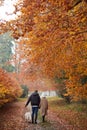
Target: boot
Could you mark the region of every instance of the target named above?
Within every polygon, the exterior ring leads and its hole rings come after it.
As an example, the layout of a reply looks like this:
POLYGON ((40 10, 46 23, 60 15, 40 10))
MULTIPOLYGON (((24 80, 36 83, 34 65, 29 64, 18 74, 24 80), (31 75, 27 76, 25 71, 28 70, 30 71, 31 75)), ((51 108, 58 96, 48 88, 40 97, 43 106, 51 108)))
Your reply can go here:
POLYGON ((42 116, 42 121, 45 122, 45 116, 46 115, 42 116))

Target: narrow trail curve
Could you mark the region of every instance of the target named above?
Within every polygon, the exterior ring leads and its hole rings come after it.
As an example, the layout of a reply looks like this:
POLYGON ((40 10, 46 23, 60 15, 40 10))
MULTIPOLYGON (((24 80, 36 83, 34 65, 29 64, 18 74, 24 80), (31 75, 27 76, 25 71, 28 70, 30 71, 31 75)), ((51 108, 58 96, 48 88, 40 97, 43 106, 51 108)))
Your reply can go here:
POLYGON ((13 102, 15 103, 8 104, 4 106, 0 109, 0 130, 72 130, 72 127, 70 126, 63 125, 65 124, 59 120, 61 119, 57 119, 59 118, 55 116, 57 116, 55 112, 54 114, 53 112, 49 110, 48 114, 47 123, 48 124, 42 125, 40 121, 39 122, 38 124, 33 124, 25 122, 24 117, 24 115, 25 111, 26 111, 24 105, 25 107, 25 102, 21 102, 19 101, 17 102, 13 102))

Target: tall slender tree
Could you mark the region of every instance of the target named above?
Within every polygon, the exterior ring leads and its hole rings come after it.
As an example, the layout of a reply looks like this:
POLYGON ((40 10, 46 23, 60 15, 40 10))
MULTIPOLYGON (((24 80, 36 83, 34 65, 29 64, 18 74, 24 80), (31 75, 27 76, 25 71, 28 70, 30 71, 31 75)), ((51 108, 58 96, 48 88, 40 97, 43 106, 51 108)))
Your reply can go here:
POLYGON ((13 45, 12 41, 14 40, 12 37, 10 32, 6 32, 8 33, 5 33, 1 35, 0 36, 0 67, 8 71, 13 71, 14 68, 10 63, 11 58, 13 54, 12 49, 13 45))

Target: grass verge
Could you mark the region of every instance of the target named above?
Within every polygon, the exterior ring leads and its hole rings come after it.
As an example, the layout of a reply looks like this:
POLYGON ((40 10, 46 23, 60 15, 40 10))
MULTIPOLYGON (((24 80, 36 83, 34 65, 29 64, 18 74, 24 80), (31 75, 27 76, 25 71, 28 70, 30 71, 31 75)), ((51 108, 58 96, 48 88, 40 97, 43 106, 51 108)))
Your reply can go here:
POLYGON ((48 98, 49 104, 49 109, 50 109, 56 113, 57 117, 64 120, 70 125, 76 126, 77 127, 82 130, 86 130, 87 128, 87 104, 75 103, 67 104, 63 99, 56 97, 51 97, 53 98, 48 98))

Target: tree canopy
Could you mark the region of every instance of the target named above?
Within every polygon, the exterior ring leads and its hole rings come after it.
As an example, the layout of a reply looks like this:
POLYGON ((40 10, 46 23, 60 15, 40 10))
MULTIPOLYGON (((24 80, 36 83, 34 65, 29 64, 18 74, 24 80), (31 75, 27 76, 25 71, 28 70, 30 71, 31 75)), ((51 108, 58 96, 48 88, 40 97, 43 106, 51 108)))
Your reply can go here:
POLYGON ((21 13, 20 13, 19 17, 15 20, 9 21, 11 22, 0 23, 1 33, 5 32, 8 30, 13 32, 12 36, 16 39, 19 39, 19 43, 25 45, 26 43, 26 49, 24 49, 24 52, 27 56, 27 71, 30 73, 28 74, 33 73, 37 71, 42 73, 44 77, 45 76, 52 78, 58 77, 59 78, 64 77, 65 86, 66 90, 66 95, 68 95, 74 99, 74 100, 78 100, 87 99, 87 62, 87 14, 87 0, 72 0, 68 1, 64 0, 58 1, 60 0, 31 0, 33 1, 28 0, 24 0, 19 2, 20 3, 15 6, 16 8, 15 13, 20 10, 21 13), (32 65, 33 63, 32 70, 34 71, 31 71, 31 66, 29 70, 30 63, 32 65))

